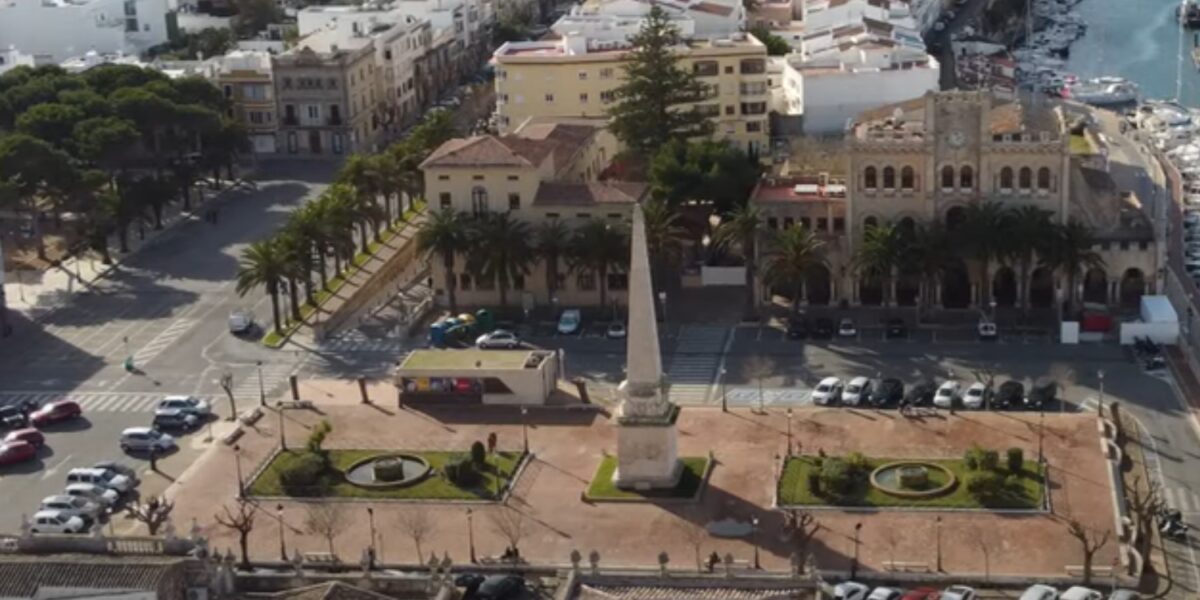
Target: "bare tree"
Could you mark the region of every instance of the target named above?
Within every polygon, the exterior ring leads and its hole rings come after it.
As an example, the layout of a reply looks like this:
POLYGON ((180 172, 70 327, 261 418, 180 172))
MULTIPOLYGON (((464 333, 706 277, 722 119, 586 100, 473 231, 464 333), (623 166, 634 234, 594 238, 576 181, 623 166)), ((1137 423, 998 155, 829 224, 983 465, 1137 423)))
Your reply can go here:
POLYGON ((237 532, 239 536, 239 545, 241 553, 243 569, 249 570, 250 566, 248 558, 248 538, 254 527, 255 507, 247 501, 241 500, 237 503, 238 508, 236 512, 230 510, 228 506, 223 506, 223 512, 214 514, 214 519, 218 524, 237 532))
POLYGON ((895 553, 900 539, 896 528, 885 528, 883 531, 883 538, 889 549, 889 559, 893 570, 895 569, 896 565, 895 553))
POLYGON ((234 384, 233 375, 227 372, 222 374, 219 380, 220 387, 223 389, 227 396, 231 407, 231 412, 230 416, 227 420, 232 421, 237 418, 237 412, 236 401, 234 395, 234 384))
POLYGON ((985 574, 985 582, 990 579, 990 566, 991 538, 983 528, 977 527, 973 527, 973 541, 982 554, 984 560, 985 574))
POLYGON ((703 544, 709 540, 708 532, 701 522, 703 518, 699 515, 685 513, 672 522, 672 527, 685 542, 693 549, 698 573, 704 570, 701 553, 703 544))
POLYGON ((758 408, 759 412, 764 412, 764 400, 763 379, 773 374, 776 369, 775 361, 769 357, 761 355, 752 355, 746 362, 743 368, 744 376, 749 380, 756 381, 758 386, 758 408))
POLYGON ((133 520, 146 524, 150 536, 157 535, 159 528, 169 521, 170 515, 174 507, 173 503, 159 497, 151 497, 147 502, 143 503, 139 500, 126 507, 126 515, 133 520))
POLYGON ((985 404, 984 409, 991 410, 991 401, 996 389, 995 384, 997 377, 997 365, 993 364, 989 364, 977 369, 973 370, 973 374, 977 382, 984 384, 985 388, 984 400, 985 404))
POLYGON ((508 542, 510 548, 519 555, 519 543, 530 531, 530 525, 523 513, 510 507, 504 506, 492 511, 489 515, 489 519, 494 530, 508 542))
POLYGON ((1083 555, 1083 585, 1086 586, 1090 584, 1092 572, 1092 565, 1095 554, 1107 544, 1111 535, 1111 529, 1098 532, 1087 528, 1075 519, 1068 519, 1065 524, 1069 534, 1080 542, 1083 555))
POLYGON ((1161 486, 1157 481, 1149 480, 1143 484, 1140 475, 1134 477, 1130 485, 1126 486, 1126 496, 1128 509, 1134 516, 1137 535, 1137 544, 1144 548, 1149 542, 1153 529, 1154 522, 1158 514, 1165 506, 1162 496, 1161 486))
POLYGON ((416 550, 418 564, 423 564, 424 560, 422 549, 422 544, 435 530, 436 524, 428 512, 422 507, 403 511, 400 516, 400 525, 404 532, 413 540, 416 550))
POLYGON ((787 528, 791 534, 793 544, 800 562, 796 567, 802 571, 806 568, 805 563, 810 555, 809 547, 816 534, 822 529, 822 525, 817 521, 813 513, 805 510, 788 510, 787 528))
POLYGON ((334 546, 334 541, 337 536, 346 525, 346 515, 340 504, 327 502, 319 502, 308 505, 304 523, 304 527, 307 533, 319 535, 325 539, 327 543, 329 554, 336 557, 334 546))

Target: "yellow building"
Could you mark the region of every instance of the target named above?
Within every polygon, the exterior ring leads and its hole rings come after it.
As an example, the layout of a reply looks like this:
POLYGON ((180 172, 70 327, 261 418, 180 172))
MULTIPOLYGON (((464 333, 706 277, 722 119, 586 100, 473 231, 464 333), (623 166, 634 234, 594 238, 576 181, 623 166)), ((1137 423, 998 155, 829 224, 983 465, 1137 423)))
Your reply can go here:
MULTIPOLYGON (((505 134, 531 117, 605 117, 615 98, 614 92, 624 77, 623 61, 629 46, 626 41, 590 39, 584 35, 568 34, 557 40, 506 43, 495 52, 493 59, 496 69, 496 98, 499 130, 505 134)), ((712 97, 696 106, 714 120, 716 138, 728 140, 749 151, 760 153, 766 150, 769 139, 768 112, 769 92, 765 46, 752 36, 739 32, 725 39, 689 40, 678 49, 682 59, 682 68, 689 69, 713 89, 712 97)))
POLYGON ((276 135, 278 124, 270 55, 265 52, 234 51, 214 60, 213 80, 230 104, 230 115, 245 126, 249 138, 256 153, 274 153, 276 149, 276 135))

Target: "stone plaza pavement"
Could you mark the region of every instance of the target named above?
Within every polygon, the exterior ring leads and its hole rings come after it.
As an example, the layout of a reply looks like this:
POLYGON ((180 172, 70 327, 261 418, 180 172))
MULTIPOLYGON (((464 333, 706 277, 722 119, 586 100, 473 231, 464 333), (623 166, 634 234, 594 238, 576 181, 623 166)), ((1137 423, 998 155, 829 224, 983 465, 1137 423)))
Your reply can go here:
MULTIPOLYGON (((781 410, 760 416, 745 410, 727 413, 714 409, 685 409, 679 421, 681 456, 701 456, 713 449, 717 463, 700 503, 588 503, 581 497, 604 451, 615 451, 615 427, 604 413, 544 408, 528 412, 530 448, 537 456, 516 483, 509 505, 527 516, 532 529, 520 544, 521 555, 531 562, 566 564, 571 550, 600 550, 602 566, 656 566, 659 551, 668 551, 673 568, 694 569, 695 557, 684 520, 703 525, 717 520, 760 518, 757 537, 764 569, 787 570, 792 549, 785 540, 782 515, 773 509, 775 456, 785 453, 787 418, 781 410)), ((1094 531, 1108 531, 1113 525, 1113 499, 1094 414, 1046 414, 1045 451, 1050 470, 1051 514, 1022 514, 940 511, 932 512, 815 510, 821 529, 810 549, 822 569, 849 569, 855 523, 862 523, 860 557, 864 569, 881 569, 884 561, 920 562, 934 568, 938 544, 935 518, 941 516, 942 570, 950 572, 1063 575, 1065 566, 1082 564, 1080 544, 1066 533, 1064 519, 1075 518, 1094 531)), ((470 406, 453 409, 397 409, 394 389, 380 382, 370 387, 376 405, 360 405, 357 383, 344 381, 303 382, 300 397, 314 401, 320 412, 288 409, 285 430, 290 447, 302 444, 309 427, 325 418, 334 426, 326 448, 463 449, 495 431, 501 449, 520 450, 522 443, 521 415, 515 408, 470 406)), ((894 411, 813 408, 795 411, 794 435, 806 451, 838 455, 857 450, 869 455, 897 457, 958 457, 972 442, 1002 451, 1017 445, 1031 458, 1038 456, 1038 414, 969 412, 904 419, 894 411)), ((447 552, 456 563, 468 560, 467 506, 474 506, 473 533, 479 558, 499 555, 507 544, 490 522, 495 504, 469 504, 345 501, 351 524, 336 538, 335 549, 343 561, 357 562, 370 538, 366 507, 373 507, 381 563, 416 562, 415 546, 400 524, 402 512, 423 506, 434 518, 437 527, 422 544, 424 551, 447 552)), ((166 494, 176 502, 174 522, 186 529, 194 517, 216 548, 237 548, 236 534, 215 524, 212 516, 224 505, 233 506, 237 488, 235 450, 220 443, 183 473, 165 473, 174 480, 166 494)), ((277 413, 273 408, 238 443, 246 476, 271 454, 278 444, 277 413)), ((280 559, 276 499, 263 499, 250 540, 251 557, 266 562, 280 559)), ((304 532, 305 502, 282 501, 287 551, 323 552, 325 540, 304 532)), ((743 565, 753 562, 750 540, 709 538, 700 545, 701 554, 731 552, 743 565)), ((1096 566, 1111 565, 1118 549, 1113 539, 1095 557, 1096 566)))

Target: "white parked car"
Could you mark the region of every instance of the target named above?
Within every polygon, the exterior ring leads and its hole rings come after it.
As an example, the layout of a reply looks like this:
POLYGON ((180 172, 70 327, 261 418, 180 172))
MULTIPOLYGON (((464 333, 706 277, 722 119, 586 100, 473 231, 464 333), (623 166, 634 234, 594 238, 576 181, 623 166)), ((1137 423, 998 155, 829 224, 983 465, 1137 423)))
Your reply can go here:
POLYGON ((614 322, 607 327, 606 336, 611 339, 625 339, 627 332, 624 323, 614 322))
POLYGON ((813 391, 812 396, 814 404, 821 405, 828 405, 837 401, 840 397, 843 385, 841 381, 836 377, 826 377, 820 381, 813 391))
POLYGON ((903 592, 900 589, 888 587, 877 587, 868 596, 867 600, 898 600, 903 592))
POLYGON ((1040 584, 1035 584, 1026 589, 1018 600, 1057 600, 1059 595, 1058 590, 1048 585, 1040 584))
POLYGON ((964 407, 970 409, 981 409, 985 406, 988 393, 987 387, 981 382, 975 382, 969 386, 962 396, 964 407))
POLYGON ((154 451, 163 452, 168 451, 176 447, 174 438, 169 435, 148 427, 132 427, 124 430, 121 435, 119 444, 121 449, 126 452, 147 452, 154 451))
POLYGON ((842 403, 851 406, 857 406, 864 403, 865 399, 869 397, 871 387, 869 378, 859 376, 852 379, 845 385, 840 397, 842 403))
POLYGON ((869 586, 856 582, 849 581, 837 584, 834 588, 834 600, 866 600, 870 590, 869 586))
POLYGON ((971 587, 959 585, 952 585, 943 590, 940 596, 940 600, 977 600, 978 596, 976 591, 971 587))
POLYGON ((998 330, 996 324, 993 322, 984 320, 979 322, 977 327, 979 338, 982 340, 994 340, 998 338, 998 330))
POLYGON ((1059 597, 1060 600, 1103 600, 1104 596, 1101 592, 1082 586, 1074 586, 1063 592, 1059 597))
POLYGON ((238 310, 231 313, 228 318, 228 327, 230 332, 234 334, 244 334, 250 332, 253 328, 255 323, 253 314, 248 311, 242 310, 238 310))
POLYGON ((959 397, 961 388, 960 383, 954 380, 950 380, 943 383, 937 390, 934 396, 933 403, 936 407, 943 408, 950 408, 955 400, 959 397))
POLYGON ((581 311, 578 309, 567 309, 562 312, 557 327, 558 334, 569 335, 576 334, 580 329, 582 320, 581 311))
POLYGON ((82 518, 66 514, 62 512, 53 510, 44 510, 36 513, 33 518, 30 531, 34 533, 57 533, 61 534, 84 533, 87 528, 82 518))
POLYGON ((840 320, 838 328, 838 335, 841 337, 854 337, 858 335, 857 329, 853 320, 849 318, 844 318, 840 320))
POLYGON ((161 400, 157 406, 158 409, 173 409, 178 410, 184 413, 196 415, 198 417, 203 417, 208 416, 211 412, 211 407, 206 401, 189 396, 175 395, 177 396, 168 396, 161 400))
POLYGON ((132 491, 133 483, 130 479, 113 471, 103 469, 85 468, 75 468, 68 472, 66 480, 67 484, 82 483, 92 484, 112 489, 121 494, 132 491))
POLYGON ((91 484, 78 483, 68 485, 64 490, 64 494, 71 496, 77 496, 96 503, 106 507, 114 506, 120 500, 120 495, 114 490, 91 484))
POLYGON ((104 509, 99 503, 87 499, 83 497, 62 494, 46 497, 42 501, 38 510, 56 510, 72 516, 78 516, 86 520, 94 521, 99 518, 104 509))
POLYGON ((515 333, 505 330, 496 330, 480 336, 476 340, 476 347, 482 349, 514 349, 520 346, 521 342, 515 333))

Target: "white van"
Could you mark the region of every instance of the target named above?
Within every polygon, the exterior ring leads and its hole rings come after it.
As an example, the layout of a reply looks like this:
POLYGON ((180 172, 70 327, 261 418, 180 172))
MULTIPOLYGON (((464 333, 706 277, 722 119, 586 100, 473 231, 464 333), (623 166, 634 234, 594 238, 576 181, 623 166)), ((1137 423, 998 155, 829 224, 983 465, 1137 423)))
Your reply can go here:
POLYGON ((932 403, 937 407, 946 409, 951 408, 956 399, 959 397, 961 387, 958 381, 950 380, 943 383, 937 390, 932 403))
POLYGON ((83 483, 95 485, 111 489, 123 494, 132 490, 132 482, 126 477, 109 470, 89 468, 76 468, 69 471, 66 480, 67 484, 83 483))

